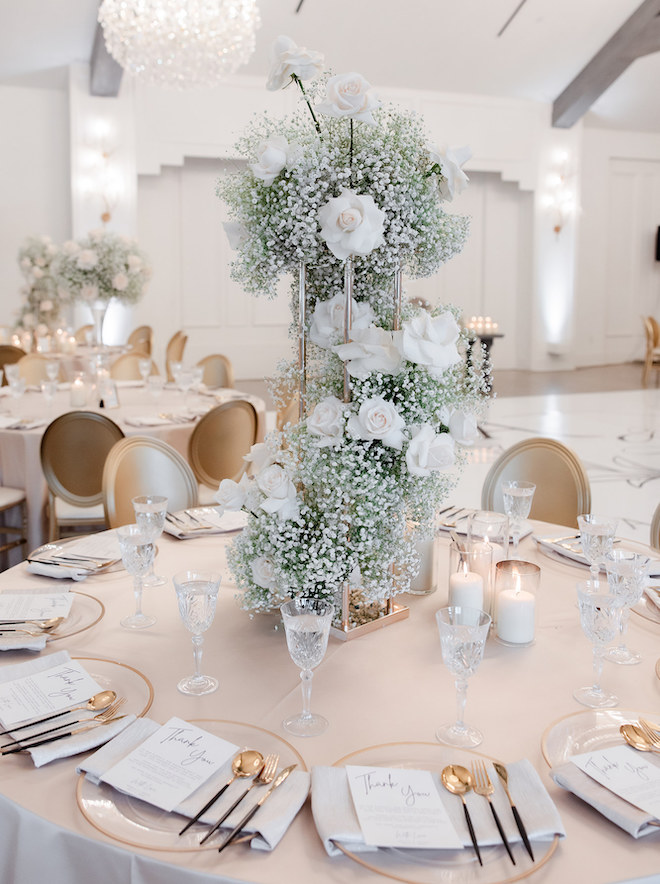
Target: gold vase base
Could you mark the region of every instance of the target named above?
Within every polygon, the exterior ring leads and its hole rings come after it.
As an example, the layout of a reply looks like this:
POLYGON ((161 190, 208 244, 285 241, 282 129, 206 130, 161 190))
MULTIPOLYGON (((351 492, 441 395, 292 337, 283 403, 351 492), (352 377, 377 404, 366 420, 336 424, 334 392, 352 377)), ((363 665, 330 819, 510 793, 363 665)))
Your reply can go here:
POLYGON ((352 626, 348 623, 344 623, 340 626, 331 626, 330 631, 330 635, 335 637, 342 641, 348 641, 379 629, 401 620, 407 619, 410 612, 408 606, 390 603, 388 612, 368 621, 352 626))

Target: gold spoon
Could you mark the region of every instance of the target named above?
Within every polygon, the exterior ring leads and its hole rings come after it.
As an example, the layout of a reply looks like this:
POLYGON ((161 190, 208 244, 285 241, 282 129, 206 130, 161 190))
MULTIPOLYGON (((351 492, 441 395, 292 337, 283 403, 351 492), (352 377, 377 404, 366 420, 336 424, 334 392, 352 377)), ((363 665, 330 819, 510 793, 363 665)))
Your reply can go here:
POLYGON ((483 865, 478 844, 476 838, 473 825, 465 799, 465 794, 471 789, 472 783, 472 778, 468 769, 460 765, 454 765, 452 764, 445 767, 441 773, 441 780, 446 789, 453 794, 459 795, 462 801, 465 817, 472 843, 480 865, 483 865))
POLYGON ((37 636, 51 631, 58 627, 65 618, 61 617, 57 617, 46 621, 26 621, 26 625, 33 625, 35 629, 33 630, 25 628, 22 626, 17 626, 13 628, 9 626, 0 626, 0 633, 18 633, 27 634, 33 636, 37 636))
POLYGON ((0 630, 11 628, 12 626, 25 625, 32 625, 43 630, 51 630, 57 627, 64 621, 65 617, 61 616, 42 620, 6 621, 0 621, 0 630))
POLYGON ((105 690, 96 694, 88 700, 86 704, 68 709, 36 720, 2 732, 0 732, 0 736, 13 733, 26 727, 31 727, 75 711, 86 710, 97 712, 109 707, 117 698, 116 692, 112 690, 105 690))
POLYGON ((653 747, 644 734, 638 727, 632 724, 624 724, 620 726, 620 732, 626 742, 634 748, 641 751, 660 752, 660 749, 653 747))
POLYGON ((179 833, 179 836, 185 832, 206 813, 209 809, 225 791, 236 778, 240 778, 253 776, 259 772, 263 767, 264 761, 262 754, 255 750, 244 750, 234 757, 232 764, 232 776, 226 784, 216 793, 212 797, 204 806, 184 827, 179 833))

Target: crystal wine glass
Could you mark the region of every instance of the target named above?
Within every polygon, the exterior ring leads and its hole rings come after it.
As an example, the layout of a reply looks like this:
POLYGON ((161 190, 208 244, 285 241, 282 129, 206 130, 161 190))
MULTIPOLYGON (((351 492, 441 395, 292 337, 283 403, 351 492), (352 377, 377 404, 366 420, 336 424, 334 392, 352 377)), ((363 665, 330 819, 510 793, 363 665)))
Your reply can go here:
POLYGON ((143 381, 143 385, 146 387, 148 378, 151 372, 152 367, 150 358, 140 358, 138 361, 138 369, 143 381))
POLYGON ((179 681, 177 687, 182 693, 199 696, 215 691, 219 683, 217 679, 201 674, 203 634, 210 626, 214 618, 221 576, 213 572, 199 571, 186 571, 176 574, 173 578, 180 615, 183 623, 192 634, 192 638, 195 670, 194 674, 179 681))
POLYGON ((57 390, 57 382, 54 380, 42 380, 40 384, 40 388, 46 404, 46 411, 50 414, 51 409, 57 390))
MULTIPOLYGON (((136 523, 154 545, 162 533, 167 512, 168 498, 163 496, 149 495, 142 495, 131 499, 136 519, 136 523)), ((153 563, 155 558, 155 553, 149 571, 142 581, 144 589, 166 584, 165 578, 154 573, 153 563)))
POLYGON ((609 588, 611 592, 622 600, 623 604, 620 612, 619 631, 619 637, 620 643, 607 651, 605 656, 608 661, 619 664, 628 665, 633 665, 641 662, 642 657, 639 653, 631 650, 626 646, 625 637, 630 615, 630 609, 639 602, 643 594, 647 581, 649 558, 627 550, 614 550, 608 556, 605 563, 609 588))
POLYGON ((14 363, 8 363, 4 365, 4 372, 7 383, 9 386, 14 381, 18 380, 20 376, 20 369, 18 365, 14 363))
POLYGON ((27 387, 26 379, 20 376, 14 379, 9 379, 10 394, 12 397, 14 404, 12 407, 12 411, 18 416, 20 410, 18 404, 27 387))
POLYGON ((574 692, 574 698, 583 705, 594 708, 612 707, 618 705, 618 697, 602 689, 600 683, 602 672, 605 647, 616 636, 619 626, 619 618, 622 602, 620 598, 608 591, 609 587, 596 581, 582 581, 577 584, 578 603, 582 630, 593 646, 593 676, 594 682, 592 686, 580 688, 574 692))
POLYGON ((604 564, 608 554, 612 549, 618 523, 617 519, 608 519, 592 514, 578 515, 578 522, 582 551, 590 564, 591 578, 597 585, 599 578, 600 569, 604 564))
POLYGON ((139 629, 152 626, 156 621, 154 617, 145 615, 141 610, 142 596, 142 579, 148 572, 153 562, 154 550, 154 544, 143 532, 137 524, 130 524, 116 528, 124 567, 133 576, 134 580, 135 613, 124 618, 120 622, 123 627, 131 629, 139 629))
POLYGON ((323 659, 327 648, 330 627, 334 612, 333 605, 327 601, 311 598, 297 598, 284 604, 280 608, 285 628, 288 651, 293 661, 301 670, 303 708, 301 713, 283 720, 283 726, 285 730, 297 736, 306 737, 317 736, 324 732, 328 726, 328 722, 323 716, 311 713, 310 709, 313 671, 323 659))
POLYGON ((469 748, 478 746, 482 742, 483 736, 480 731, 465 724, 463 719, 467 695, 468 679, 477 669, 483 657, 486 640, 491 622, 491 617, 480 609, 460 606, 450 606, 435 612, 440 637, 443 662, 455 678, 457 705, 457 719, 455 723, 442 726, 436 732, 436 737, 440 742, 459 747, 469 748))
POLYGON ((512 550, 515 556, 518 550, 518 546, 524 523, 530 513, 533 498, 536 488, 534 483, 526 481, 511 480, 502 482, 503 503, 505 512, 509 519, 513 544, 512 550))
POLYGON ((188 395, 194 383, 194 373, 192 369, 188 369, 182 368, 179 372, 177 378, 177 382, 184 395, 184 408, 188 409, 188 395))
POLYGON ((45 365, 46 372, 48 380, 53 381, 53 382, 57 381, 59 376, 60 370, 60 363, 56 360, 48 360, 45 365))

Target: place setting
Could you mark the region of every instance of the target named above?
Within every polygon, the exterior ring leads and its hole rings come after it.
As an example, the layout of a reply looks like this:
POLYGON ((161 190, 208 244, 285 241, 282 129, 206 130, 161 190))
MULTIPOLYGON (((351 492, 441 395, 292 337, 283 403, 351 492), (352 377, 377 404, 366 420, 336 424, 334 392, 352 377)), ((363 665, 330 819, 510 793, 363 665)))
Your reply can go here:
POLYGON ((73 589, 61 592, 52 592, 39 589, 20 588, 15 590, 7 589, 0 592, 0 650, 19 650, 42 651, 48 643, 64 639, 88 630, 99 622, 104 616, 105 608, 102 602, 94 596, 73 589))
POLYGON ((31 573, 61 579, 83 580, 91 575, 104 573, 108 571, 121 569, 121 555, 115 530, 106 530, 92 535, 76 536, 46 543, 29 553, 27 559, 26 568, 31 573))
POLYGON ((182 540, 209 535, 234 533, 243 529, 247 523, 248 518, 246 513, 242 512, 222 511, 217 507, 211 506, 200 506, 174 512, 167 512, 163 530, 170 535, 182 540))

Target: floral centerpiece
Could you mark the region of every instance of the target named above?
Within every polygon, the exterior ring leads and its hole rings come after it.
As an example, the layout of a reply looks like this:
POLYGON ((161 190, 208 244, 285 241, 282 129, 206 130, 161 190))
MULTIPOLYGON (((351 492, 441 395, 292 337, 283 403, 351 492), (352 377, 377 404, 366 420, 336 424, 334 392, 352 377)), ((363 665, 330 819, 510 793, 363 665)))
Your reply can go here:
POLYGON ((16 325, 16 329, 44 334, 50 329, 54 329, 61 320, 61 313, 66 299, 61 298, 57 291, 51 272, 51 266, 58 252, 57 247, 48 235, 27 237, 18 252, 18 263, 25 282, 21 290, 24 301, 19 310, 16 325))
POLYGON ((280 407, 299 389, 303 402, 300 421, 271 434, 248 455, 249 469, 239 483, 224 479, 216 496, 222 509, 248 511, 248 525, 229 550, 229 563, 241 591, 240 604, 250 612, 271 610, 288 597, 303 595, 334 600, 349 587, 357 624, 363 611, 380 612, 383 601, 407 589, 419 565, 415 543, 433 530, 434 512, 457 480, 465 456, 461 446, 476 436, 476 420, 490 388, 487 367, 468 356, 472 343, 453 309, 396 302, 395 285, 402 270, 408 277, 428 277, 464 246, 469 221, 446 213, 442 206, 468 183, 461 166, 470 154, 443 152, 430 144, 420 118, 381 103, 362 75, 319 76, 323 58, 282 37, 275 42, 269 89, 296 84, 302 96, 299 111, 286 121, 254 121, 237 146, 249 166, 218 184, 218 195, 228 203, 232 219, 227 230, 237 251, 232 274, 251 294, 273 296, 281 274, 294 273, 292 337, 304 341, 305 358, 283 364, 272 388, 280 407), (300 310, 302 278, 305 305, 300 310))
POLYGON ((151 271, 147 258, 134 241, 124 236, 101 229, 92 231, 79 240, 70 240, 64 243, 53 265, 52 271, 59 295, 75 301, 82 301, 92 304, 99 301, 107 304, 113 297, 126 304, 136 303, 144 293, 151 271))

